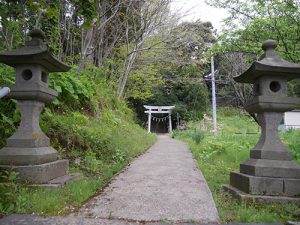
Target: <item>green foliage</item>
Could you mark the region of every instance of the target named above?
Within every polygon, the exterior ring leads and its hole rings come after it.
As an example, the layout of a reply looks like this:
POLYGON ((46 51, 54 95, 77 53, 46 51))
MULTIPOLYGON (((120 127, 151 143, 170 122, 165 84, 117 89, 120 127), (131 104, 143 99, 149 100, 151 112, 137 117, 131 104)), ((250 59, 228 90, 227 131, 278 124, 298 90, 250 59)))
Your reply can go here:
POLYGON ((96 153, 92 152, 87 152, 84 157, 84 164, 86 169, 87 167, 87 170, 93 173, 96 173, 98 170, 101 163, 101 161, 96 159, 96 153))
POLYGON ((27 199, 26 204, 20 209, 19 213, 37 213, 40 215, 64 215, 71 212, 76 209, 86 200, 92 195, 107 182, 106 179, 111 179, 111 175, 110 177, 96 178, 82 178, 78 180, 68 184, 63 188, 52 189, 42 188, 29 188, 25 189, 21 186, 22 197, 27 199))
POLYGON ((0 215, 2 214, 16 212, 14 213, 19 213, 21 210, 26 204, 27 199, 23 196, 23 192, 27 190, 25 189, 21 189, 17 179, 17 173, 12 170, 8 171, 0 171, 0 200, 1 198, 0 205, 0 215))
MULTIPOLYGON (((216 136, 209 133, 205 134, 204 138, 198 145, 193 139, 192 135, 185 134, 194 132, 194 128, 186 131, 176 133, 175 137, 187 142, 196 160, 207 181, 214 198, 222 223, 248 223, 285 222, 291 220, 297 220, 297 218, 293 218, 293 212, 298 210, 298 206, 290 204, 270 204, 250 202, 246 203, 241 202, 235 199, 222 189, 222 184, 228 184, 230 172, 239 172, 239 164, 249 158, 249 151, 258 142, 259 134, 257 124, 249 117, 241 115, 237 109, 223 108, 218 115, 218 122, 220 130, 216 136), (256 133, 258 134, 247 134, 247 132, 256 133)), ((283 142, 289 145, 296 160, 300 163, 299 158, 299 131, 290 131, 281 134, 283 142)), ((193 126, 198 126, 195 122, 193 126)), ((208 129, 211 129, 210 124, 208 129)))
POLYGON ((293 81, 288 83, 289 87, 288 90, 291 92, 289 93, 291 96, 295 96, 300 97, 300 80, 298 79, 297 79, 293 81))
POLYGON ((207 44, 215 42, 215 38, 212 32, 213 28, 211 22, 203 22, 199 20, 194 22, 183 22, 174 27, 169 34, 174 38, 173 43, 173 47, 171 51, 173 57, 168 56, 174 60, 173 63, 177 63, 181 66, 175 68, 179 68, 183 65, 188 65, 196 62, 197 66, 203 68, 205 60, 203 55, 207 48, 207 44))
MULTIPOLYGON (((8 138, 15 130, 20 120, 20 116, 19 111, 16 107, 16 105, 15 101, 3 98, 0 102, 0 146, 4 146, 6 138, 8 138)), ((15 79, 15 70, 10 67, 9 67, 2 64, 0 66, 0 87, 8 86, 9 85, 13 83, 15 79)))
MULTIPOLYGON (((288 61, 300 63, 300 53, 299 55, 300 46, 299 41, 295 37, 299 36, 300 26, 300 6, 298 1, 294 0, 283 1, 281 0, 268 0, 264 1, 258 0, 249 1, 239 0, 212 0, 206 2, 216 7, 225 8, 228 12, 228 17, 225 21, 217 41, 213 46, 212 50, 216 59, 216 67, 224 77, 219 78, 222 80, 229 81, 228 85, 217 87, 217 96, 229 96, 233 99, 240 105, 244 105, 249 99, 252 93, 251 87, 247 84, 238 84, 233 81, 233 77, 238 76, 248 68, 253 61, 259 59, 263 52, 261 48, 262 43, 269 39, 275 40, 278 45, 276 50, 280 57, 288 61)), ((289 94, 299 96, 299 81, 291 81, 289 85, 289 94)))
POLYGON ((299 152, 300 146, 300 131, 298 130, 292 130, 293 129, 281 133, 281 137, 284 144, 288 146, 292 154, 294 159, 300 164, 300 150, 299 152))
POLYGON ((79 109, 86 112, 95 113, 96 109, 95 103, 98 99, 95 99, 97 85, 93 79, 92 80, 91 73, 94 71, 91 69, 87 70, 80 74, 80 76, 75 76, 77 68, 75 66, 72 70, 66 73, 57 73, 51 74, 50 79, 50 87, 51 87, 58 92, 59 96, 53 103, 57 109, 64 110, 68 109, 71 110, 77 110, 79 109))
POLYGON ((195 142, 196 144, 200 144, 200 143, 204 138, 204 133, 201 131, 195 131, 192 136, 192 138, 195 142))
POLYGON ((141 121, 145 121, 143 105, 175 105, 174 115, 179 114, 182 119, 187 120, 201 118, 206 110, 208 105, 208 93, 207 88, 202 78, 204 73, 208 71, 207 61, 204 54, 207 48, 207 43, 214 42, 215 39, 212 34, 212 27, 210 23, 202 23, 200 20, 195 22, 187 22, 179 24, 173 27, 165 38, 158 35, 154 35, 148 39, 144 46, 145 51, 142 51, 129 77, 126 92, 126 97, 130 104, 134 109, 141 121))
POLYGON ((128 157, 139 148, 148 146, 153 140, 152 138, 148 139, 145 131, 141 128, 133 124, 133 121, 130 115, 125 115, 120 112, 115 113, 115 112, 111 110, 103 109, 99 118, 88 117, 78 112, 75 112, 64 115, 43 114, 43 123, 47 123, 47 134, 52 139, 54 147, 61 148, 61 153, 69 158, 73 159, 78 156, 82 156, 85 152, 92 151, 95 153, 97 158, 103 160, 113 161, 115 156, 120 160, 122 155, 128 157), (140 140, 140 138, 145 140, 146 145, 136 146, 136 141, 140 140))
POLYGON ((294 37, 297 36, 300 29, 299 22, 300 20, 299 5, 296 1, 282 1, 278 0, 274 1, 262 1, 258 0, 247 2, 241 0, 233 1, 223 0, 219 1, 212 1, 209 3, 222 8, 227 8, 230 14, 226 21, 226 25, 223 34, 220 36, 219 43, 221 43, 219 50, 223 52, 231 51, 235 51, 247 53, 252 53, 260 55, 262 51, 261 46, 262 42, 268 39, 275 39, 278 43, 278 52, 286 59, 295 62, 300 62, 300 57, 299 53, 300 45, 294 37))
POLYGON ((204 138, 205 136, 204 132, 199 130, 188 130, 180 132, 178 131, 173 131, 172 136, 174 138, 180 137, 183 138, 191 138, 195 143, 195 144, 199 145, 204 138))
POLYGON ((175 105, 176 107, 173 112, 175 115, 178 113, 182 119, 189 120, 193 119, 195 120, 203 118, 203 113, 207 110, 208 102, 208 92, 206 86, 200 81, 195 81, 187 79, 181 79, 177 79, 168 81, 164 86, 160 87, 155 91, 153 96, 149 104, 158 105, 175 105))
MULTIPOLYGON (((155 142, 155 135, 148 134, 145 130, 134 123, 134 115, 123 100, 118 100, 110 82, 100 76, 94 79, 94 74, 100 71, 93 68, 87 69, 77 76, 75 67, 69 73, 56 73, 50 75, 50 86, 60 94, 54 104, 49 103, 41 115, 40 124, 41 128, 51 140, 51 145, 59 151, 59 157, 69 159, 71 166, 78 172, 84 174, 84 178, 79 182, 75 182, 60 190, 51 190, 27 188, 17 182, 15 173, 0 175, 8 182, 0 183, 0 214, 17 213, 35 213, 51 215, 68 213, 68 204, 77 207, 100 188, 104 186, 114 174, 118 172, 135 157, 141 154, 155 142)), ((14 132, 19 123, 20 115, 13 100, 0 100, 1 113, 0 122, 1 129, 0 138, 2 147, 5 143, 5 139, 14 132)), ((14 71, 0 65, 0 84, 6 85, 12 82, 14 71)))

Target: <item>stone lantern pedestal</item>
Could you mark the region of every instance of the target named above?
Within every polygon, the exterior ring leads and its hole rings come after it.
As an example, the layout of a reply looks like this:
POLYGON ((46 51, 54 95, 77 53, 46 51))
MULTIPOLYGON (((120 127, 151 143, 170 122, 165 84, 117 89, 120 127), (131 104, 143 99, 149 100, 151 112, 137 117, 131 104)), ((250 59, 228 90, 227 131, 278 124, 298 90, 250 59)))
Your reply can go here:
POLYGON ((68 160, 58 160, 58 154, 56 150, 50 146, 49 138, 44 134, 39 125, 39 118, 46 102, 50 102, 57 97, 57 92, 48 87, 48 74, 51 72, 64 72, 69 71, 70 67, 55 59, 49 51, 47 46, 44 42, 44 35, 42 31, 36 29, 30 32, 31 40, 26 42, 24 47, 8 52, 0 53, 0 62, 4 63, 16 69, 16 83, 10 87, 11 91, 9 97, 17 100, 17 104, 21 112, 21 123, 17 130, 11 137, 7 139, 7 145, 0 150, 0 169, 8 169, 13 168, 18 172, 20 180, 26 180, 34 184, 43 184, 59 177, 63 177, 67 174, 68 166, 68 160))
POLYGON ((258 199, 262 201, 289 202, 300 203, 300 166, 296 162, 292 161, 292 157, 286 146, 283 145, 278 135, 278 127, 283 117, 283 113, 295 109, 299 104, 299 98, 287 97, 287 82, 292 79, 300 77, 300 64, 290 63, 279 58, 275 51, 276 45, 275 41, 269 40, 264 43, 262 47, 265 52, 259 61, 254 62, 250 68, 241 75, 235 78, 235 81, 243 83, 249 83, 253 84, 253 98, 246 104, 245 109, 251 113, 256 113, 259 124, 261 127, 261 136, 257 144, 250 152, 250 159, 240 164, 240 172, 231 172, 230 177, 230 185, 225 185, 224 189, 243 199, 258 199))

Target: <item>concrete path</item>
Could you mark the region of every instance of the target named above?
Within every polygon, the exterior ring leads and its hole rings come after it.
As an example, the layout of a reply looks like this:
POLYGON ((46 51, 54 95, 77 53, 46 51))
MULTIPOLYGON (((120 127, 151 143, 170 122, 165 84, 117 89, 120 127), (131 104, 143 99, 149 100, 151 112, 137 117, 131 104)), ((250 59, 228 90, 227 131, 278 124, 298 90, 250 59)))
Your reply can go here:
POLYGON ((202 174, 196 167, 196 163, 186 145, 179 141, 172 139, 167 136, 159 136, 157 143, 153 146, 143 155, 137 159, 121 173, 115 177, 108 187, 104 189, 103 193, 96 197, 80 208, 76 215, 71 215, 67 217, 49 217, 45 218, 28 215, 11 215, 0 220, 0 225, 14 224, 15 225, 33 225, 37 224, 50 225, 61 225, 65 224, 76 225, 97 225, 95 224, 120 225, 143 224, 143 225, 174 224, 208 224, 219 223, 219 217, 210 191, 202 174))
POLYGON ((112 219, 120 219, 134 221, 162 221, 164 220, 176 222, 219 223, 219 217, 210 191, 202 174, 197 168, 196 163, 186 145, 179 141, 172 139, 167 136, 159 136, 157 143, 153 146, 143 155, 134 161, 130 166, 114 179, 101 195, 94 198, 80 209, 77 215, 93 218, 112 219))
MULTIPOLYGON (((80 216, 72 217, 42 217, 31 215, 10 215, 0 220, 0 225, 160 225, 175 224, 167 221, 153 222, 141 222, 121 220, 109 219, 89 218, 85 218, 80 216)), ((197 225, 194 223, 176 223, 176 225, 197 225)), ((208 223, 204 225, 209 225, 208 223)), ((275 223, 271 225, 276 225, 275 223)), ((282 225, 284 224, 279 224, 282 225)))

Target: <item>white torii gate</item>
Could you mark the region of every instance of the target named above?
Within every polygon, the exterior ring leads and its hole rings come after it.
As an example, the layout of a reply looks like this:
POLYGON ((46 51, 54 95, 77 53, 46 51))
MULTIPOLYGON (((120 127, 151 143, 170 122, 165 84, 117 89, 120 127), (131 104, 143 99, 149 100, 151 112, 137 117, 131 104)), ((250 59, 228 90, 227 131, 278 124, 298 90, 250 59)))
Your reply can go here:
POLYGON ((151 120, 152 114, 169 114, 169 132, 172 132, 172 126, 171 113, 173 108, 174 110, 175 106, 150 106, 144 105, 144 107, 148 110, 144 112, 148 114, 148 131, 150 134, 151 130, 151 120))

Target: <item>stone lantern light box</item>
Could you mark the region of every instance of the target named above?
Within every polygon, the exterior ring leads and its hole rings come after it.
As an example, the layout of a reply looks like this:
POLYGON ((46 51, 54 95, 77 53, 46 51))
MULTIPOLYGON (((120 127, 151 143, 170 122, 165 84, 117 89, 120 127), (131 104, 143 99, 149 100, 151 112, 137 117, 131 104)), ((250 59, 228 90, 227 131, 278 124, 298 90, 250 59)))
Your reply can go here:
POLYGON ((300 78, 300 65, 288 62, 280 58, 275 51, 277 44, 272 40, 268 40, 262 46, 264 53, 260 59, 252 64, 250 68, 241 75, 235 78, 235 81, 242 83, 248 83, 253 84, 253 96, 251 100, 246 103, 245 109, 250 113, 256 113, 259 124, 261 128, 261 136, 257 144, 250 152, 250 159, 240 164, 240 172, 231 172, 230 177, 230 185, 225 185, 224 188, 240 198, 257 198, 266 201, 283 201, 300 202, 300 199, 294 197, 300 195, 300 167, 296 162, 292 161, 292 157, 286 146, 282 143, 278 135, 278 127, 283 116, 283 113, 295 109, 299 104, 299 99, 294 97, 288 97, 287 85, 289 81, 296 78, 300 78))
POLYGON ((58 96, 56 91, 48 87, 48 75, 52 72, 66 72, 71 68, 54 58, 44 40, 46 35, 39 29, 33 29, 30 33, 31 40, 25 42, 25 46, 11 51, 0 53, 0 62, 16 68, 16 80, 14 85, 10 86, 11 92, 8 97, 17 100, 17 104, 21 112, 21 122, 16 132, 11 137, 7 139, 7 145, 0 150, 0 169, 6 169, 13 166, 19 174, 20 178, 37 184, 46 183, 58 177, 66 175, 68 167, 68 160, 58 160, 58 154, 56 150, 50 146, 49 138, 41 131, 39 124, 39 117, 44 107, 44 104, 53 100, 58 96))

